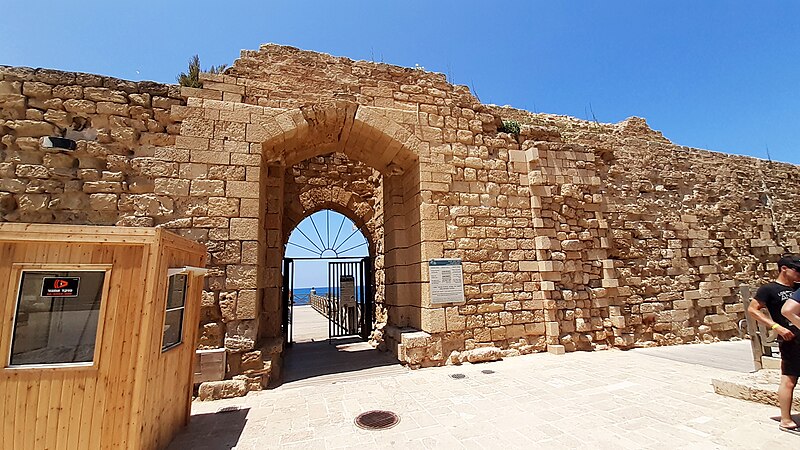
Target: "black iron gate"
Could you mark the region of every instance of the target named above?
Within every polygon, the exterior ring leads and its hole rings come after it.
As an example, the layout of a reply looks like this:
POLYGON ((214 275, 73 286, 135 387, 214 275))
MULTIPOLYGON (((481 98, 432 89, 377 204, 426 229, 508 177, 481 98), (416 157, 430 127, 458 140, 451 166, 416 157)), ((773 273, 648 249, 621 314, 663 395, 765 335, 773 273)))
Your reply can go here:
MULTIPOLYGON (((329 323, 329 339, 337 337, 358 336, 364 339, 368 339, 372 331, 374 308, 374 283, 371 258, 366 257, 358 260, 340 261, 332 261, 328 263, 328 288, 324 299, 318 295, 309 295, 309 300, 318 312, 326 316, 329 323), (318 299, 322 304, 315 304, 318 299)), ((288 346, 293 344, 293 324, 294 301, 297 297, 293 294, 296 258, 284 258, 282 272, 281 308, 282 314, 281 328, 284 341, 288 346)))
POLYGON ((332 262, 328 264, 329 279, 328 286, 328 300, 329 338, 349 336, 358 336, 368 340, 372 330, 373 301, 374 299, 372 270, 370 258, 364 258, 358 261, 332 262))

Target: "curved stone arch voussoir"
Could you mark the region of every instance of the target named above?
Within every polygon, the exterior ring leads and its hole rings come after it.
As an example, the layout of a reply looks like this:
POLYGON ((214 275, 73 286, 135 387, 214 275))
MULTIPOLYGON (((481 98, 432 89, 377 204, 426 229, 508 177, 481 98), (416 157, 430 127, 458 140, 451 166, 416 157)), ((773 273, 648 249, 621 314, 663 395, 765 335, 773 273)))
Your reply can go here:
POLYGON ((259 130, 257 136, 263 137, 262 144, 264 158, 266 163, 278 162, 290 166, 313 157, 333 152, 341 152, 376 169, 385 174, 397 174, 409 169, 418 159, 418 152, 421 142, 418 138, 393 120, 380 113, 378 109, 341 101, 309 105, 271 115, 267 114, 254 119, 259 130))

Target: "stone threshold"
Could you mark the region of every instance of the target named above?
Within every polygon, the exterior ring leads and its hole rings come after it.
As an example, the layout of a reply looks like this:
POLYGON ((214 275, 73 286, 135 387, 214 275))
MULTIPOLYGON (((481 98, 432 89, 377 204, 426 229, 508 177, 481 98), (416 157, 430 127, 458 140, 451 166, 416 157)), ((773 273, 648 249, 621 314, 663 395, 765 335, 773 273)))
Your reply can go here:
MULTIPOLYGON (((712 383, 715 393, 725 396, 769 405, 778 406, 777 392, 780 380, 780 369, 763 369, 756 372, 750 373, 738 373, 712 379, 712 383)), ((800 410, 800 396, 796 390, 793 402, 793 410, 800 410)))

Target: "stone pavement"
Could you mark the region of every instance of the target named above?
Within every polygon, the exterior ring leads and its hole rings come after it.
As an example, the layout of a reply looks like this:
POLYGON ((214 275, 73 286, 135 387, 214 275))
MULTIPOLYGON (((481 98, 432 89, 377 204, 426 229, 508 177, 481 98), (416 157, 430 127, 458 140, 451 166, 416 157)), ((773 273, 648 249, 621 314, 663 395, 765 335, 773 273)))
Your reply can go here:
MULTIPOLYGON (((252 393, 243 398, 194 403, 190 426, 171 444, 170 449, 220 449, 433 448, 703 448, 800 448, 800 437, 778 431, 775 407, 714 395, 710 379, 733 372, 726 369, 656 357, 658 348, 647 351, 625 351, 578 352, 560 356, 544 353, 511 358, 491 363, 431 368, 341 382, 294 388, 288 384, 274 390, 252 393), (356 415, 376 408, 396 412, 401 418, 399 425, 384 431, 365 431, 353 425, 356 415), (455 373, 467 375, 462 379, 450 378, 455 373)), ((691 353, 702 347, 685 346, 691 353)))
POLYGON ((292 319, 294 344, 286 351, 282 373, 282 379, 285 387, 295 388, 304 386, 367 379, 380 376, 404 373, 407 369, 388 353, 379 351, 359 338, 336 338, 329 341, 328 319, 308 305, 294 306, 292 319))

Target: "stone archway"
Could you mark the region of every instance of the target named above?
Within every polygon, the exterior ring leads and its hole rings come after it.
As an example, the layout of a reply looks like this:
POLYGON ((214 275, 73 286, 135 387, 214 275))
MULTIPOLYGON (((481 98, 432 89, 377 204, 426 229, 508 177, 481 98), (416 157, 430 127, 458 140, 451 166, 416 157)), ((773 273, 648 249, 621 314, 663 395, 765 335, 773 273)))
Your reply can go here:
MULTIPOLYGON (((389 309, 387 320, 398 326, 419 325, 408 301, 401 305, 398 294, 420 279, 419 275, 409 277, 409 270, 398 266, 397 261, 419 261, 419 256, 408 258, 410 252, 419 252, 419 235, 413 244, 413 232, 418 233, 419 209, 413 204, 419 193, 418 176, 414 178, 419 140, 400 126, 376 111, 345 102, 336 102, 305 107, 256 120, 263 131, 262 154, 264 158, 263 185, 277 188, 265 192, 264 232, 268 236, 283 236, 283 242, 299 218, 326 207, 342 212, 367 226, 371 251, 376 257, 376 280, 381 280, 377 291, 389 309), (361 179, 324 181, 326 174, 330 175, 331 170, 317 170, 315 176, 318 181, 317 186, 298 188, 289 171, 306 161, 317 159, 324 164, 326 155, 330 158, 339 158, 349 164, 347 173, 362 172, 361 179), (371 180, 376 186, 369 194, 370 202, 366 201, 354 186, 371 180)), ((270 337, 278 336, 280 261, 270 238, 267 243, 264 278, 265 284, 261 333, 270 337)))
MULTIPOLYGON (((361 162, 351 160, 341 152, 315 157, 288 167, 285 172, 285 187, 283 231, 283 240, 284 244, 288 241, 290 234, 301 221, 319 211, 328 209, 337 212, 351 220, 367 241, 373 283, 370 288, 373 298, 375 307, 370 316, 376 319, 372 329, 382 331, 387 323, 387 316, 385 304, 384 229, 383 174, 361 162)), ((382 333, 374 335, 380 337, 382 333)))

